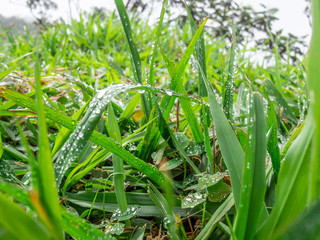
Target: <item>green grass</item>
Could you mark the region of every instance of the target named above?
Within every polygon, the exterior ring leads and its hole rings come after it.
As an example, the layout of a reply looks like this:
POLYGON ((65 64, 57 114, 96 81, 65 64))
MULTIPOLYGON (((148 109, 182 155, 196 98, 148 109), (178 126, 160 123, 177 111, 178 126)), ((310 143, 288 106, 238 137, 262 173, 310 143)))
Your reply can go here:
POLYGON ((319 106, 320 88, 318 79, 320 58, 317 47, 320 43, 320 7, 318 1, 313 1, 313 36, 308 56, 297 65, 291 65, 289 60, 281 59, 275 47, 275 65, 264 65, 251 61, 246 46, 237 45, 237 26, 233 25, 233 40, 216 39, 206 32, 206 19, 197 26, 190 14, 181 30, 179 18, 170 24, 165 21, 167 0, 163 2, 158 24, 152 25, 134 15, 129 17, 121 0, 116 0, 117 12, 105 17, 90 14, 68 24, 61 21, 42 32, 32 33, 27 30, 17 35, 3 29, 0 40, 0 103, 0 208, 3 215, 0 219, 0 239, 143 239, 148 236, 178 239, 317 239, 320 223, 316 214, 319 204, 319 106))

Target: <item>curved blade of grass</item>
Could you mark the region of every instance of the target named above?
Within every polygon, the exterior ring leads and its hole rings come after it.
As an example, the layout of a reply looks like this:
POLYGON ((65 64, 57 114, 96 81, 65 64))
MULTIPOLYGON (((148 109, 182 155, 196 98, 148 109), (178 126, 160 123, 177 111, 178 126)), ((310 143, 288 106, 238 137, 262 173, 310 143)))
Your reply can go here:
POLYGON ((311 41, 308 71, 308 80, 309 94, 311 102, 311 110, 313 113, 313 123, 315 127, 314 138, 314 146, 312 152, 312 159, 311 168, 312 172, 311 181, 312 186, 310 198, 310 202, 314 200, 319 196, 320 192, 320 179, 319 175, 320 165, 320 109, 320 83, 319 79, 320 75, 320 68, 319 64, 320 60, 320 54, 317 48, 320 42, 320 29, 319 31, 320 23, 320 5, 319 1, 312 0, 313 33, 311 41))
POLYGON ((0 225, 6 229, 9 233, 13 235, 18 239, 50 239, 48 232, 45 231, 43 226, 42 226, 35 220, 29 215, 18 205, 9 200, 4 194, 0 193, 0 211, 2 216, 0 218, 0 225))
POLYGON ((55 180, 53 172, 53 168, 51 158, 51 151, 49 145, 47 128, 46 123, 44 106, 42 102, 41 80, 40 73, 40 63, 37 55, 36 58, 35 74, 36 86, 36 103, 38 116, 39 142, 38 160, 39 174, 40 180, 37 181, 39 185, 39 195, 41 202, 47 213, 54 227, 51 232, 55 234, 55 239, 63 239, 63 233, 61 224, 61 220, 57 189, 55 184, 55 180))
MULTIPOLYGON (((119 204, 119 208, 122 213, 126 211, 127 209, 127 203, 124 189, 125 189, 124 185, 125 175, 123 167, 123 160, 117 156, 118 155, 113 154, 112 158, 114 179, 115 189, 117 200, 119 204)), ((121 135, 117 120, 113 110, 112 105, 113 104, 109 103, 108 108, 108 119, 107 126, 108 132, 111 138, 112 138, 119 143, 121 143, 121 135)))
POLYGON ((248 126, 248 138, 244 166, 241 190, 240 203, 235 222, 235 233, 238 240, 246 239, 247 240, 253 239, 264 205, 264 197, 266 190, 266 175, 265 170, 266 148, 266 130, 263 105, 261 99, 261 95, 258 93, 253 93, 253 101, 251 104, 248 126))
MULTIPOLYGON (((115 2, 121 21, 126 37, 129 47, 131 55, 132 64, 134 72, 134 76, 136 80, 137 83, 143 84, 141 68, 141 61, 140 56, 135 45, 132 37, 131 26, 125 7, 122 0, 115 0, 115 2)), ((146 95, 142 93, 141 97, 143 108, 143 110, 146 118, 147 120, 150 114, 150 111, 146 95)))
POLYGON ((308 188, 310 172, 311 146, 314 128, 310 116, 306 119, 306 123, 301 133, 292 144, 281 167, 278 180, 278 185, 276 191, 276 200, 272 211, 269 217, 263 226, 256 235, 256 239, 269 239, 272 237, 276 230, 285 228, 306 208, 308 197, 308 188))
POLYGON ((208 239, 215 228, 216 225, 220 220, 223 216, 225 216, 230 209, 234 204, 233 194, 231 193, 227 198, 219 207, 212 216, 208 222, 196 238, 195 240, 203 240, 208 239))
MULTIPOLYGON (((149 164, 134 156, 112 140, 104 135, 94 130, 89 139, 96 144, 101 146, 113 153, 117 155, 133 167, 142 172, 152 180, 161 186, 164 182, 163 175, 156 169, 149 164)), ((1 96, 5 97, 14 101, 19 105, 20 105, 35 111, 36 107, 35 101, 21 94, 9 89, 0 88, 0 92, 1 96)), ((76 121, 65 115, 46 106, 45 108, 46 117, 59 124, 69 129, 74 130, 76 127, 76 121)))
MULTIPOLYGON (((204 33, 202 32, 195 46, 195 53, 198 61, 205 77, 207 77, 206 61, 205 46, 204 37, 204 33)), ((199 96, 204 97, 208 96, 207 95, 207 91, 205 87, 200 68, 198 67, 199 87, 199 96)), ((185 6, 187 10, 188 16, 193 34, 195 33, 197 29, 196 24, 193 18, 189 8, 185 1, 185 6)))
POLYGON ((278 144, 278 139, 277 132, 278 126, 276 114, 273 106, 271 102, 269 100, 268 102, 267 123, 267 132, 271 131, 270 134, 267 145, 268 154, 269 153, 271 158, 273 170, 275 174, 276 179, 278 175, 280 170, 280 150, 278 144))

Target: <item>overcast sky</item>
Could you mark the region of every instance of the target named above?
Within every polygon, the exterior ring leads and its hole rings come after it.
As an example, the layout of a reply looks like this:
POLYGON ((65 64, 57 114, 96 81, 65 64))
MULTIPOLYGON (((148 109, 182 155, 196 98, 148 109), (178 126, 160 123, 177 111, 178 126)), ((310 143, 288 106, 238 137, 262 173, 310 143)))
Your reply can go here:
MULTIPOLYGON (((299 36, 310 34, 311 30, 306 15, 304 14, 304 10, 306 6, 305 0, 235 0, 240 4, 247 4, 251 5, 259 10, 259 4, 262 3, 269 7, 275 7, 279 9, 277 16, 280 20, 273 26, 277 29, 284 29, 285 34, 289 32, 299 36)), ((23 4, 24 0, 1 0, 0 14, 7 17, 12 16, 18 16, 18 17, 31 19, 33 17, 28 10, 23 4)), ((75 17, 81 9, 84 10, 89 10, 94 6, 104 7, 111 10, 115 9, 114 0, 71 0, 73 7, 73 17, 75 17)), ((62 17, 67 18, 69 15, 69 9, 68 0, 55 0, 59 7, 58 11, 48 13, 54 18, 62 17)))

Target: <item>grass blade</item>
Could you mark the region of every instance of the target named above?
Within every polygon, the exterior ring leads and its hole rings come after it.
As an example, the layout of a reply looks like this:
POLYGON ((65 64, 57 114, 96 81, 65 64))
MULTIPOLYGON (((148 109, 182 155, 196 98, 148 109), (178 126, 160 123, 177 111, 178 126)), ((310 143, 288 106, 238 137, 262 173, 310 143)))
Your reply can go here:
POLYGON ((316 200, 320 193, 320 189, 319 185, 320 179, 319 175, 320 165, 320 109, 319 105, 320 101, 320 84, 319 80, 320 72, 319 64, 320 60, 320 54, 317 48, 320 42, 320 32, 319 28, 320 24, 320 5, 319 1, 312 1, 313 32, 311 41, 308 71, 308 80, 309 94, 311 102, 311 110, 313 113, 313 123, 315 127, 314 137, 313 141, 314 146, 312 152, 312 160, 311 164, 312 174, 310 183, 312 187, 311 192, 310 201, 316 200))
POLYGON ((281 162, 280 155, 280 150, 278 144, 278 135, 277 137, 278 130, 278 126, 276 114, 273 106, 271 102, 269 100, 268 102, 267 123, 267 132, 271 131, 270 134, 267 145, 267 150, 270 155, 274 172, 277 179, 280 169, 280 160, 281 162))
MULTIPOLYGON (((134 76, 136 80, 137 83, 143 84, 142 77, 141 65, 141 61, 140 56, 135 45, 132 37, 131 26, 125 7, 122 0, 115 0, 115 2, 121 21, 126 37, 129 47, 131 55, 133 69, 134 71, 134 76)), ((142 94, 141 97, 143 108, 143 109, 146 119, 148 119, 150 112, 149 107, 146 96, 145 94, 142 94)))
POLYGON ((155 85, 154 70, 154 65, 155 59, 157 55, 158 51, 158 46, 160 38, 160 34, 162 26, 164 16, 166 8, 166 6, 168 2, 168 0, 163 0, 162 8, 161 11, 158 25, 156 34, 156 38, 154 44, 150 65, 149 83, 152 87, 153 86, 155 85))
POLYGON ((261 99, 261 95, 257 93, 253 93, 253 101, 251 104, 248 127, 248 138, 244 166, 240 200, 240 206, 238 210, 235 222, 235 233, 238 240, 247 239, 253 239, 264 205, 264 197, 266 190, 266 175, 265 170, 266 148, 266 130, 263 105, 261 99))
POLYGON ((150 187, 148 189, 148 193, 150 197, 157 206, 158 206, 162 213, 164 217, 168 219, 167 227, 172 239, 181 239, 178 234, 177 232, 176 225, 176 218, 174 213, 170 205, 167 201, 152 183, 148 183, 150 184, 150 187))
POLYGON ((223 103, 223 108, 226 114, 228 120, 229 119, 232 123, 233 119, 233 104, 234 84, 234 74, 235 70, 236 44, 236 33, 235 26, 233 23, 232 34, 232 43, 230 53, 229 65, 228 68, 227 79, 223 86, 224 86, 223 103))
POLYGON ((51 158, 51 151, 49 146, 48 135, 45 116, 45 108, 42 102, 41 80, 40 73, 40 61, 37 55, 36 57, 35 77, 36 81, 36 96, 37 102, 36 102, 38 117, 39 139, 38 165, 39 169, 40 181, 38 181, 39 185, 39 196, 42 203, 53 225, 51 231, 55 236, 56 239, 62 239, 63 235, 58 197, 57 190, 55 183, 55 178, 53 172, 53 168, 51 158))
POLYGON ((289 228, 284 231, 278 232, 275 235, 274 239, 280 240, 288 240, 315 239, 319 238, 320 234, 320 201, 319 199, 309 207, 305 213, 296 220, 289 228))
MULTIPOLYGON (((117 200, 119 204, 119 208, 122 213, 126 211, 127 209, 127 203, 124 189, 125 189, 124 183, 125 179, 125 175, 123 167, 123 160, 117 156, 118 155, 113 154, 112 158, 114 179, 115 189, 117 200)), ((121 135, 120 131, 115 114, 114 113, 111 102, 110 102, 108 106, 108 118, 107 127, 109 134, 113 139, 119 143, 121 143, 121 135)))

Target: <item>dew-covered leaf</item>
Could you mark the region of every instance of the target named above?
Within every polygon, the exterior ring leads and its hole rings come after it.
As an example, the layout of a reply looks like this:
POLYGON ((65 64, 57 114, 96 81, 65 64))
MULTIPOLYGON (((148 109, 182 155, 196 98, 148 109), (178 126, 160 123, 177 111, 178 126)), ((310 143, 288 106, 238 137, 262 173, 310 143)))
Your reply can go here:
POLYGON ((124 211, 126 212, 121 213, 120 209, 116 209, 112 215, 110 221, 123 221, 128 220, 135 216, 137 216, 136 215, 140 209, 140 206, 136 205, 129 207, 124 211))
POLYGON ((223 173, 218 172, 214 174, 206 174, 200 175, 198 183, 198 185, 201 190, 212 186, 216 184, 222 179, 226 176, 228 176, 228 172, 221 172, 223 173))
POLYGON ((187 147, 185 150, 187 155, 189 156, 193 156, 200 155, 203 153, 204 153, 205 149, 205 145, 201 143, 191 142, 187 147))
POLYGON ((205 194, 198 192, 194 192, 189 194, 182 200, 181 205, 182 208, 193 208, 198 205, 204 202, 205 200, 205 194))

